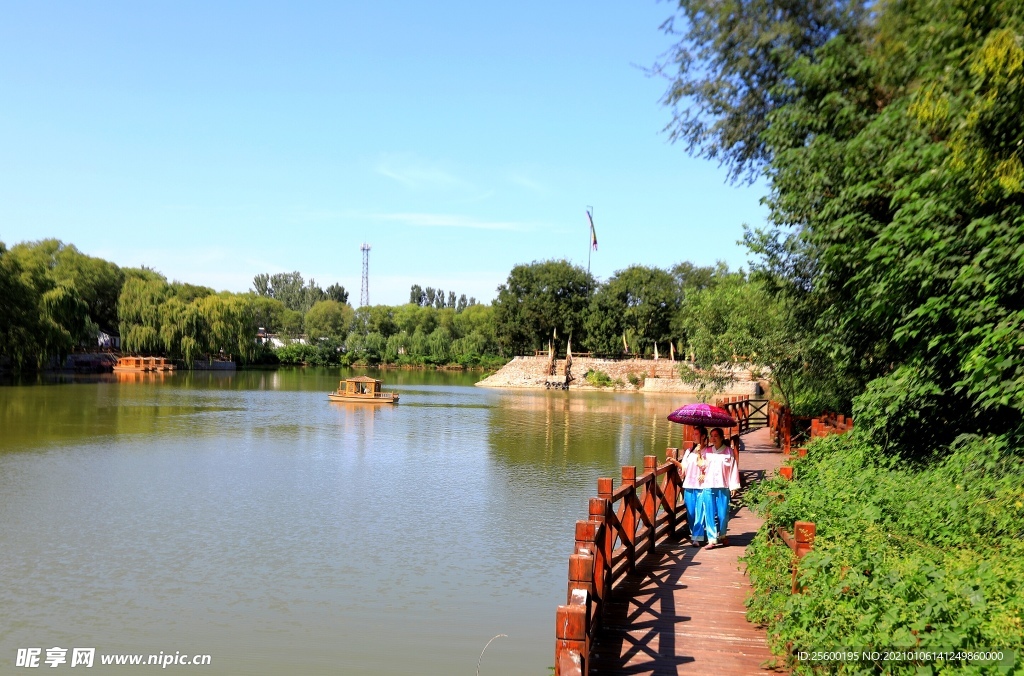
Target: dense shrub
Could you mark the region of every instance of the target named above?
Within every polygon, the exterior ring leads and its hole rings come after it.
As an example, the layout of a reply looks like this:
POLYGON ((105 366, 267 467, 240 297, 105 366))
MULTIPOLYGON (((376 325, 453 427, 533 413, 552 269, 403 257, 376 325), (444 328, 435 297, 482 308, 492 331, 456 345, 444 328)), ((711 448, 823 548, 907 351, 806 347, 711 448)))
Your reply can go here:
MULTIPOLYGON (((796 481, 769 480, 753 487, 746 499, 767 518, 745 558, 755 592, 749 602, 748 618, 767 625, 774 652, 786 656, 800 650, 911 648, 1015 650, 1024 655, 1024 468, 1021 455, 1002 438, 962 437, 930 464, 911 465, 894 453, 885 453, 863 431, 819 440, 810 446, 807 458, 796 461, 796 481), (790 551, 772 535, 776 526, 791 528, 795 520, 814 521, 818 527, 814 550, 803 559, 798 572, 804 593, 790 596, 790 551)), ((912 665, 879 665, 859 663, 842 666, 849 673, 918 673, 912 665)), ((792 663, 796 673, 810 673, 809 664, 792 663)))

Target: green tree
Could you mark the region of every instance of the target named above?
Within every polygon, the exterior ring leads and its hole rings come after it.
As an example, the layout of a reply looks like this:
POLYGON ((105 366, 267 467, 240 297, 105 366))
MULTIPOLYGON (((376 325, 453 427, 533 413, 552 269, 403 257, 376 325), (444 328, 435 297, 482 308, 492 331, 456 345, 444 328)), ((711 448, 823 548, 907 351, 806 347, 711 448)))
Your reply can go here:
POLYGON ((322 300, 315 304, 305 316, 305 325, 307 334, 312 341, 317 341, 328 337, 342 338, 347 335, 348 329, 353 321, 355 313, 351 307, 334 300, 322 300))
MULTIPOLYGON (((253 289, 257 295, 274 298, 281 301, 288 309, 305 314, 316 302, 326 299, 329 295, 317 285, 312 278, 306 284, 300 272, 296 271, 291 273, 278 273, 273 275, 261 274, 255 276, 253 282, 253 289)), ((334 299, 340 302, 347 302, 347 292, 338 285, 332 285, 333 293, 338 296, 344 296, 344 300, 334 299)))
POLYGON ((22 271, 18 262, 0 241, 0 355, 8 357, 19 370, 35 360, 41 348, 37 342, 39 332, 38 294, 30 283, 25 282, 22 278, 22 271))
POLYGON ((858 424, 885 432, 886 443, 907 453, 924 453, 964 432, 1004 432, 1020 429, 1024 405, 1024 375, 1020 252, 1023 245, 1024 128, 1019 114, 1024 90, 1023 8, 1019 2, 912 0, 875 6, 869 20, 860 6, 800 4, 762 12, 768 4, 683 3, 682 14, 692 19, 682 42, 679 97, 698 104, 676 120, 678 135, 696 151, 723 159, 734 172, 764 166, 769 183, 770 229, 748 232, 747 243, 762 257, 754 273, 787 304, 804 355, 817 355, 810 363, 829 362, 833 405, 849 410, 854 397, 858 424))
POLYGON ((335 283, 328 287, 325 291, 326 298, 344 304, 348 304, 349 294, 342 285, 335 283))
POLYGON ((118 316, 123 349, 128 352, 159 353, 163 346, 161 338, 161 306, 172 294, 171 288, 163 277, 147 271, 129 272, 118 301, 118 316))
POLYGON ((24 279, 42 294, 61 286, 74 290, 74 294, 86 304, 88 316, 91 322, 109 329, 117 325, 116 306, 121 287, 124 281, 124 274, 118 266, 101 259, 88 256, 82 253, 73 245, 68 245, 56 239, 47 239, 42 241, 21 243, 13 247, 9 253, 18 260, 24 279))
POLYGON ((303 334, 303 316, 301 312, 285 308, 281 314, 281 320, 280 329, 283 334, 293 337, 303 334))
POLYGON ((666 345, 673 337, 671 333, 671 322, 679 310, 680 298, 676 281, 671 274, 657 268, 636 265, 617 272, 595 293, 585 322, 588 344, 597 352, 616 353, 620 352, 622 336, 626 335, 632 349, 640 353, 653 352, 655 343, 666 345))
POLYGON ((564 260, 539 262, 515 266, 510 273, 506 283, 499 286, 494 306, 495 331, 499 346, 505 354, 513 354, 546 347, 548 341, 555 334, 562 341, 573 335, 582 342, 583 317, 595 285, 593 277, 583 269, 564 260))
POLYGON ((373 306, 363 306, 355 310, 355 316, 353 328, 364 335, 375 332, 381 333, 385 338, 400 330, 394 319, 394 308, 383 305, 375 305, 373 306))
POLYGON ((666 127, 672 141, 683 142, 689 152, 725 164, 732 178, 753 179, 773 156, 773 147, 764 140, 770 114, 791 100, 782 86, 789 81, 789 69, 796 59, 810 56, 836 35, 857 33, 867 15, 869 4, 845 0, 733 0, 725 3, 712 0, 679 0, 677 13, 662 24, 664 32, 679 39, 652 71, 671 80, 662 102, 673 110, 673 119, 666 127))
POLYGON ((418 306, 411 303, 393 308, 392 320, 398 330, 411 335, 419 328, 427 335, 437 327, 437 311, 431 306, 418 306))

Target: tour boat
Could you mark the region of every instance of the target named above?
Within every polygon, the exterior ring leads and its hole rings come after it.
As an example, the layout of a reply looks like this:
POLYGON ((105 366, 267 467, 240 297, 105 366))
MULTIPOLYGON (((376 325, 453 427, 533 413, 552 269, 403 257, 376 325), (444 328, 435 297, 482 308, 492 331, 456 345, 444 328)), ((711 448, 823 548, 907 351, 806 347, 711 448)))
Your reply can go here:
POLYGON ((399 403, 399 394, 395 392, 381 392, 382 381, 365 376, 359 376, 340 381, 338 389, 328 395, 329 401, 342 402, 361 402, 374 404, 389 403, 399 403))
POLYGON ((129 356, 118 358, 117 362, 113 367, 113 372, 118 373, 163 372, 173 371, 177 368, 174 363, 163 357, 147 357, 129 356))

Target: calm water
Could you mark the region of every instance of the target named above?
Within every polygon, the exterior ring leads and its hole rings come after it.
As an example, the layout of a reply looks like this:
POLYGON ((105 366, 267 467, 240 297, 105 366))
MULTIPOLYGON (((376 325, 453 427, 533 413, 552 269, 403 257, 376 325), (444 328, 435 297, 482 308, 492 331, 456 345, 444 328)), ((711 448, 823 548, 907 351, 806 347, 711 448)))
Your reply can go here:
POLYGON ((112 376, 0 387, 0 673, 27 672, 14 669, 17 648, 83 647, 97 648, 94 673, 129 673, 147 668, 100 667, 99 654, 210 654, 210 667, 169 666, 171 672, 217 674, 474 674, 481 649, 498 633, 483 659, 481 675, 545 675, 552 664, 555 605, 564 602, 566 567, 576 520, 583 517, 598 476, 617 475, 620 464, 642 464, 642 456, 678 444, 680 431, 664 415, 685 401, 677 396, 535 391, 499 391, 473 387, 475 374, 389 371, 381 377, 402 395, 400 405, 384 407, 328 403, 326 396, 347 373, 336 369, 140 376, 119 381, 112 376))

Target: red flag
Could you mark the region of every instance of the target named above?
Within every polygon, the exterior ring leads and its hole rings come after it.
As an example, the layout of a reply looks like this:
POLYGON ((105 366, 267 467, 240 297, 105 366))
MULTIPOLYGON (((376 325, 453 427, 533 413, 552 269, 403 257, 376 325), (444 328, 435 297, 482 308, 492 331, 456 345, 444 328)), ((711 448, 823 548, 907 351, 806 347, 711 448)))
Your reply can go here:
POLYGON ((592 216, 589 210, 586 212, 590 228, 591 238, 591 245, 593 250, 596 251, 598 250, 598 244, 592 216))

